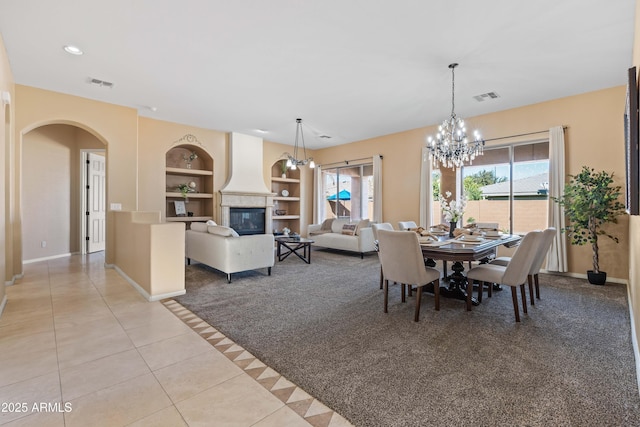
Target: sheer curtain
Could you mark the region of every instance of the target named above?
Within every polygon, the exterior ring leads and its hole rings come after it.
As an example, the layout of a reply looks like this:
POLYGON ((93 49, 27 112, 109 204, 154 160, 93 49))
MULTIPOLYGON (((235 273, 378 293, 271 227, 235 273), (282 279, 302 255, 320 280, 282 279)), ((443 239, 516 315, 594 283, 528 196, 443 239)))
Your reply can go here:
POLYGON ((323 196, 323 191, 322 168, 320 165, 316 165, 314 172, 313 200, 314 201, 313 216, 313 223, 316 224, 320 223, 324 217, 324 212, 325 206, 323 196))
POLYGON ((565 236, 561 231, 565 226, 565 219, 564 210, 561 205, 552 201, 550 197, 559 197, 564 193, 565 177, 565 164, 564 131, 563 126, 558 126, 550 129, 549 134, 549 198, 549 226, 555 227, 557 231, 548 254, 546 268, 548 271, 561 272, 567 272, 567 241, 565 236))
POLYGON ((377 223, 381 223, 383 219, 382 215, 382 156, 381 155, 373 155, 373 185, 374 189, 373 216, 372 221, 377 223))
POLYGON ((420 208, 419 215, 419 226, 427 228, 432 224, 431 212, 433 196, 433 192, 431 178, 432 178, 431 161, 430 161, 427 148, 423 146, 422 153, 421 170, 419 208, 420 208))

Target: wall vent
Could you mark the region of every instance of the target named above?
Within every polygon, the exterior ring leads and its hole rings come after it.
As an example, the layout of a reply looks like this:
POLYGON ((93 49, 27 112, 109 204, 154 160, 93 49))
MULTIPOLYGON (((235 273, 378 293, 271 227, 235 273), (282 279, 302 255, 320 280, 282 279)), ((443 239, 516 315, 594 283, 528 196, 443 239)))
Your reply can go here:
POLYGON ((476 101, 481 102, 485 101, 486 100, 495 99, 501 97, 495 92, 490 92, 479 95, 473 97, 476 101))
POLYGON ((102 87, 111 88, 113 88, 114 84, 114 83, 94 78, 89 78, 87 82, 90 84, 102 87))

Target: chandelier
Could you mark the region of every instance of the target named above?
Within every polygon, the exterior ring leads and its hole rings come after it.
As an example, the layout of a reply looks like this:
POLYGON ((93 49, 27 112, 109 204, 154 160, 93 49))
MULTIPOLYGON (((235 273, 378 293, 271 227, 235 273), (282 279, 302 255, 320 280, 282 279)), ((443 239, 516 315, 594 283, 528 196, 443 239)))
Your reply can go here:
POLYGON ((287 158, 286 166, 294 171, 299 166, 303 166, 309 164, 309 168, 315 168, 315 163, 312 157, 307 158, 305 145, 302 127, 302 118, 297 118, 296 132, 293 155, 289 153, 283 153, 287 158), (299 138, 302 142, 302 149, 304 157, 303 159, 298 159, 299 142, 298 144, 299 138))
POLYGON ((450 118, 444 120, 439 127, 436 137, 429 136, 427 140, 427 148, 429 152, 429 156, 433 161, 434 168, 438 162, 444 166, 451 168, 457 168, 462 166, 466 162, 472 162, 475 157, 482 154, 485 142, 476 129, 473 133, 473 141, 469 141, 467 137, 464 121, 455 115, 455 76, 454 71, 458 64, 454 62, 448 66, 452 72, 452 109, 450 118))

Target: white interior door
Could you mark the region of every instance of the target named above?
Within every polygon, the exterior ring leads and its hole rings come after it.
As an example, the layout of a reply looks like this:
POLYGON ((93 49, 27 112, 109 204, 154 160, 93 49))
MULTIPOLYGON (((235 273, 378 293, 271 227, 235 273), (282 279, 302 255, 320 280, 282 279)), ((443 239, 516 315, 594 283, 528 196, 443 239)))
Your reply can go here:
POLYGON ((87 253, 91 253, 105 250, 105 224, 106 220, 105 207, 105 183, 106 179, 105 164, 105 156, 98 153, 89 152, 87 163, 87 210, 86 208, 87 222, 86 231, 87 253))

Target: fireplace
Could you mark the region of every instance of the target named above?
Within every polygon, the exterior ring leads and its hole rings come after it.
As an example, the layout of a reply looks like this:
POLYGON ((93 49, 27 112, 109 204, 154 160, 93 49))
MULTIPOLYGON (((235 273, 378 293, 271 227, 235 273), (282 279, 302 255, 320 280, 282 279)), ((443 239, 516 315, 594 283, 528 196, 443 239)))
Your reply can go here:
POLYGON ((230 213, 230 219, 229 223, 231 228, 232 228, 240 235, 265 234, 265 218, 266 210, 265 208, 243 207, 232 207, 229 209, 230 213))

